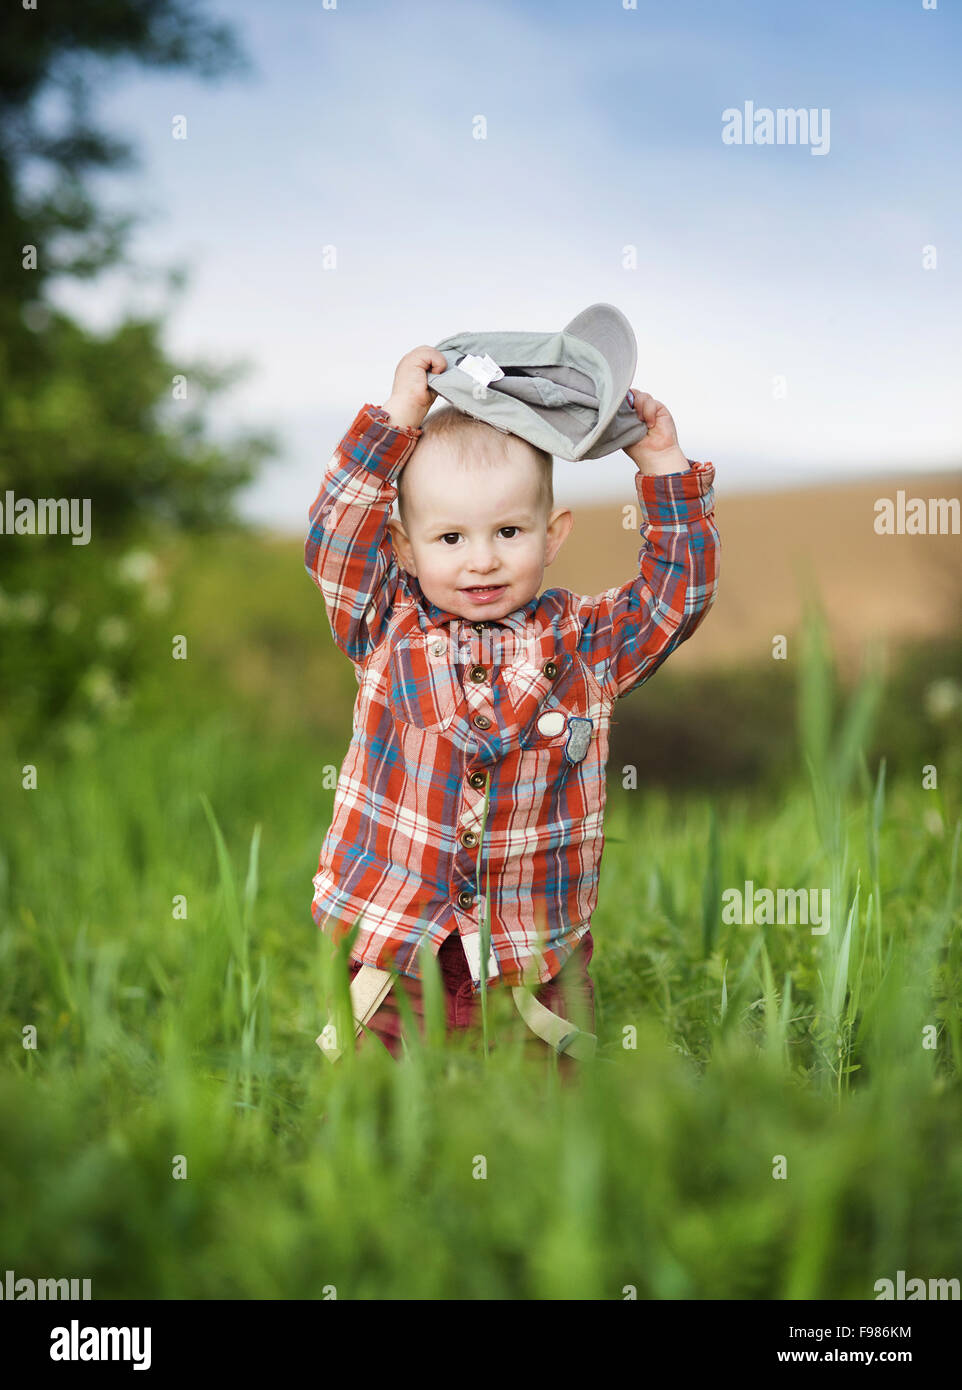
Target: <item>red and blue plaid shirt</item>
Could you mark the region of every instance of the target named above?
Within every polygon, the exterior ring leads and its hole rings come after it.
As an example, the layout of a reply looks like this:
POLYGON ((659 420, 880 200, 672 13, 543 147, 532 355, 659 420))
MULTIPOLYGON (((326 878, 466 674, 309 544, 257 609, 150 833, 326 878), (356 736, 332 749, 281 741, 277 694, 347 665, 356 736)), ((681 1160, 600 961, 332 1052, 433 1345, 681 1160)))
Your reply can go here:
POLYGON ((436 607, 397 562, 387 527, 399 473, 423 430, 392 426, 384 409, 365 403, 337 448, 311 511, 304 563, 323 595, 335 643, 354 663, 358 686, 350 747, 340 769, 332 822, 321 847, 312 910, 314 921, 337 943, 361 915, 352 956, 371 965, 421 978, 416 952, 426 941, 435 955, 450 932, 458 929, 476 991, 480 989, 480 915, 490 883, 490 951, 486 976, 512 985, 552 980, 588 929, 596 901, 602 848, 609 722, 615 701, 646 681, 677 646, 692 635, 714 602, 721 544, 713 519, 713 464, 689 462, 689 471, 634 477, 642 519, 638 577, 591 598, 553 587, 500 620, 476 623, 436 607), (481 845, 486 785, 490 801, 481 845))

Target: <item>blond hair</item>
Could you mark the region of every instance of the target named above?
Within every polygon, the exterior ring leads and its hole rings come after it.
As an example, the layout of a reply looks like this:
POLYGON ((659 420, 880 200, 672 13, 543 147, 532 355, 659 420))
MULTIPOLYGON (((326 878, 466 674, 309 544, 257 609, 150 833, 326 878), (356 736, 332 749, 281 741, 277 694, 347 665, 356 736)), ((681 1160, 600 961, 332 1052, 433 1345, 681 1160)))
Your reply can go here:
MULTIPOLYGON (((538 462, 540 480, 539 501, 548 516, 554 506, 553 489, 553 459, 551 454, 516 435, 505 432, 458 409, 448 402, 428 412, 422 426, 423 432, 416 448, 426 439, 446 447, 452 458, 463 464, 492 461, 500 462, 517 453, 517 445, 523 445, 538 462)), ((403 482, 407 464, 397 479, 397 504, 400 521, 405 526, 405 510, 403 482)))

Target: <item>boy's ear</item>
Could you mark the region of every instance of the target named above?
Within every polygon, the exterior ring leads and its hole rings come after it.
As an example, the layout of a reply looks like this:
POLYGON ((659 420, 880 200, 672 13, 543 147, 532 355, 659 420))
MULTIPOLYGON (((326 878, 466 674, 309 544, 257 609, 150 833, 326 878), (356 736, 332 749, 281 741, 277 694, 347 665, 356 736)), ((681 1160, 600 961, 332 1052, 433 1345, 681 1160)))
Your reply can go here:
POLYGON ((546 528, 547 542, 545 556, 545 562, 546 566, 551 564, 571 530, 573 525, 573 514, 568 508, 555 508, 550 515, 546 528))
POLYGON ((413 554, 407 535, 399 519, 390 518, 388 524, 393 546, 401 567, 410 574, 416 576, 413 554))

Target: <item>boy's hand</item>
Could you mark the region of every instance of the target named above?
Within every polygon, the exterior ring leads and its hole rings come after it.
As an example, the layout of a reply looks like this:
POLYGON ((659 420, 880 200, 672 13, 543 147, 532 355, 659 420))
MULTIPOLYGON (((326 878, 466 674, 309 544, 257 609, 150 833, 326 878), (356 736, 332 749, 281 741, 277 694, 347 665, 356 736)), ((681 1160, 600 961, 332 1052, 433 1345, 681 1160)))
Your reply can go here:
POLYGON ((443 355, 431 346, 420 346, 407 353, 400 361, 396 369, 391 395, 382 407, 389 413, 392 426, 418 427, 438 394, 427 384, 427 371, 439 374, 447 369, 447 362, 443 355))
POLYGON ((638 443, 626 447, 624 451, 631 457, 640 471, 646 474, 665 474, 689 470, 690 465, 678 443, 674 422, 666 406, 648 394, 632 388, 633 403, 636 414, 648 427, 647 434, 638 443))

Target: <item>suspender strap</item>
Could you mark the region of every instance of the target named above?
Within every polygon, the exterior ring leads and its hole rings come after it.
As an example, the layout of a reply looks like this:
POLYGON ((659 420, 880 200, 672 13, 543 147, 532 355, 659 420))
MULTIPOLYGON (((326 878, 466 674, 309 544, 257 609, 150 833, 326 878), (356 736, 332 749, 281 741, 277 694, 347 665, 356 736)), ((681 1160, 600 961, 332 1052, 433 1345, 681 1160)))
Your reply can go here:
POLYGON ((512 993, 516 1007, 532 1031, 559 1053, 565 1053, 579 1060, 585 1060, 594 1055, 597 1042, 596 1035, 575 1028, 570 1022, 551 1011, 522 986, 512 988, 512 993))
MULTIPOLYGON (((578 1060, 584 1060, 594 1055, 597 1043, 596 1035, 574 1028, 569 1021, 552 1012, 522 986, 512 987, 512 995, 519 1013, 533 1032, 560 1054, 564 1053, 578 1060)), ((356 1038, 387 996, 392 984, 392 973, 363 963, 351 982, 350 991, 356 1038)), ((340 1057, 343 1050, 335 1045, 328 1034, 330 1021, 316 1040, 317 1045, 332 1063, 340 1057)))
MULTIPOLYGON (((351 981, 350 990, 355 1038, 360 1035, 362 1028, 378 1009, 391 988, 392 973, 364 963, 351 981)), ((333 1063, 340 1057, 343 1050, 335 1045, 328 1034, 328 1030, 334 1031, 330 1021, 315 1041, 326 1057, 333 1063)))

